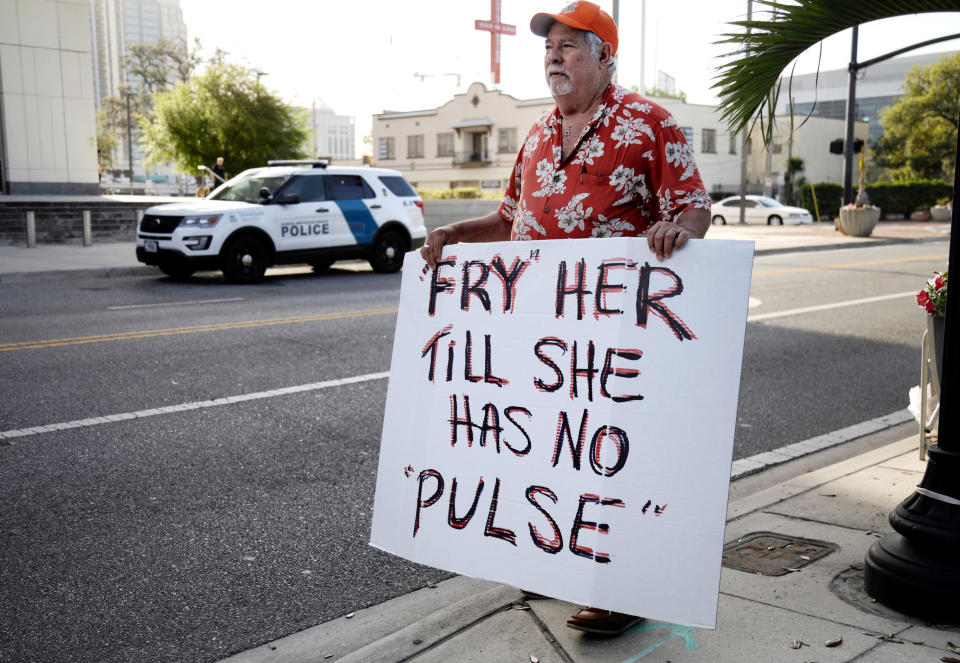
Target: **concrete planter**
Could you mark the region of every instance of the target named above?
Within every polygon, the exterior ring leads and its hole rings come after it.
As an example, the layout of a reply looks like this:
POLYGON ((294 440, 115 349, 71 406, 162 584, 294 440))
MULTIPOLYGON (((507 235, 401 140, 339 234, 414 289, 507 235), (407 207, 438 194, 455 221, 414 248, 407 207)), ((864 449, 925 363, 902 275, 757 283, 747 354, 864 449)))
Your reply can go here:
POLYGON ((930 209, 931 218, 935 222, 947 222, 951 221, 952 215, 952 211, 950 207, 944 206, 935 206, 930 209))
POLYGON ((910 215, 910 220, 916 222, 928 222, 932 220, 931 210, 924 209, 922 210, 918 210, 914 212, 910 215))
POLYGON ((880 208, 872 206, 859 209, 852 209, 840 208, 839 222, 841 231, 850 236, 861 237, 866 237, 870 235, 879 220, 880 212, 880 208))

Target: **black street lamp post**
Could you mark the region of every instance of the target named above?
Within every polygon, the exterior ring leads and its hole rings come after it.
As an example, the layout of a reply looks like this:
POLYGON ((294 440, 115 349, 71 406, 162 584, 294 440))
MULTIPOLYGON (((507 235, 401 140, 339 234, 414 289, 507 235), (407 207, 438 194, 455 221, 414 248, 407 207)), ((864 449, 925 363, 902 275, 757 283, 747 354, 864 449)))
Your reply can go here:
MULTIPOLYGON (((960 405, 952 403, 960 397, 960 357, 957 346, 951 340, 951 333, 960 332, 960 295, 950 296, 948 284, 940 391, 940 410, 937 443, 930 447, 925 474, 915 492, 898 505, 889 518, 894 532, 876 541, 865 557, 865 587, 867 592, 882 603, 908 614, 927 618, 938 623, 960 623, 960 482, 960 405)), ((955 164, 955 180, 948 266, 960 267, 960 159, 955 164)), ((958 157, 960 157, 960 135, 958 135, 958 157)))

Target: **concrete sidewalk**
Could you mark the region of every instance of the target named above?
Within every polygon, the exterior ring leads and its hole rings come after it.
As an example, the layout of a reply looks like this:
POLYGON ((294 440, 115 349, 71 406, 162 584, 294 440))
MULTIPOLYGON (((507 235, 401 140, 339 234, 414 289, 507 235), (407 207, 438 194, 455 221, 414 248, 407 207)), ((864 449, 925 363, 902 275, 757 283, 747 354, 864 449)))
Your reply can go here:
POLYGON ((565 620, 580 607, 552 599, 523 601, 515 588, 460 576, 228 658, 224 663, 393 662, 414 660, 419 663, 462 662, 622 663, 699 661, 713 663, 802 662, 915 663, 939 661, 950 655, 947 642, 960 642, 960 626, 937 626, 900 614, 872 600, 863 590, 863 556, 879 535, 890 532, 887 514, 911 492, 922 476, 925 464, 919 460, 915 435, 730 501, 725 539, 728 549, 722 571, 717 629, 712 631, 649 620, 617 638, 594 637, 565 627, 565 620), (778 561, 796 569, 777 576, 731 569, 736 560, 758 562, 770 557, 766 540, 753 547, 753 553, 739 555, 728 548, 747 541, 753 533, 767 533, 785 539, 772 547, 780 549, 787 540, 813 560, 778 561))
MULTIPOLYGON (((40 244, 33 248, 11 245, 0 245, 0 283, 9 283, 29 279, 64 277, 77 272, 107 277, 137 275, 162 275, 158 269, 138 262, 135 256, 135 243, 130 242, 96 243, 88 247, 77 244, 40 244)), ((736 239, 754 241, 757 255, 800 250, 820 250, 830 248, 865 247, 904 242, 930 241, 949 238, 950 225, 946 223, 885 222, 878 224, 871 237, 865 238, 849 237, 835 230, 832 223, 813 224, 798 226, 712 226, 707 235, 708 239, 736 239)))

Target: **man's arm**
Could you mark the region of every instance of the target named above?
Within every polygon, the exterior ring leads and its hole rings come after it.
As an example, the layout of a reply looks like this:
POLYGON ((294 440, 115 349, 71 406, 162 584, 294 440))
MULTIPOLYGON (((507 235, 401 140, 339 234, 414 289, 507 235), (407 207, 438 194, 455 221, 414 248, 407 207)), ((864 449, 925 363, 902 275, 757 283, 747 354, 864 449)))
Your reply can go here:
POLYGON ((439 227, 431 232, 421 250, 421 255, 431 268, 435 268, 442 255, 442 250, 445 245, 461 242, 484 242, 509 240, 511 226, 496 211, 485 216, 466 220, 439 227))
POLYGON ((710 212, 702 208, 688 208, 679 214, 673 222, 660 221, 650 227, 646 232, 649 247, 656 255, 658 260, 668 259, 674 250, 682 248, 690 238, 703 238, 710 225, 710 212))

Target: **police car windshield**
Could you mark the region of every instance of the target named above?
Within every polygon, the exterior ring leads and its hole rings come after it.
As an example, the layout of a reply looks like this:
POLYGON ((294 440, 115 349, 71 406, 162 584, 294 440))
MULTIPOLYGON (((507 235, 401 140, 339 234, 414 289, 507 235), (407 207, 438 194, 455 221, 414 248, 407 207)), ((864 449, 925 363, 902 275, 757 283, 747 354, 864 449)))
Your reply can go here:
POLYGON ((229 181, 216 190, 209 198, 215 200, 238 201, 256 204, 262 202, 259 192, 262 187, 268 188, 271 192, 275 192, 288 178, 290 174, 276 175, 251 174, 250 176, 229 181))

